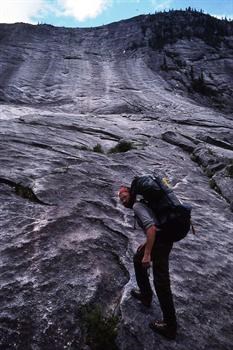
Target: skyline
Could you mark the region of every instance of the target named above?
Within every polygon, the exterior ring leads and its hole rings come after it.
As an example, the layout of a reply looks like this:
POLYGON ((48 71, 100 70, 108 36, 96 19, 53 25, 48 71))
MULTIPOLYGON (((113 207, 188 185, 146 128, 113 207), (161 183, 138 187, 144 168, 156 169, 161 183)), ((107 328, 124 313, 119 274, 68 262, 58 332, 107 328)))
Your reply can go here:
POLYGON ((50 24, 55 26, 76 27, 96 27, 136 16, 144 14, 151 14, 160 11, 172 9, 176 10, 183 9, 190 7, 194 9, 201 10, 215 17, 233 19, 233 0, 192 0, 188 1, 184 0, 6 0, 1 3, 0 16, 0 23, 9 23, 22 22, 34 24, 50 24))

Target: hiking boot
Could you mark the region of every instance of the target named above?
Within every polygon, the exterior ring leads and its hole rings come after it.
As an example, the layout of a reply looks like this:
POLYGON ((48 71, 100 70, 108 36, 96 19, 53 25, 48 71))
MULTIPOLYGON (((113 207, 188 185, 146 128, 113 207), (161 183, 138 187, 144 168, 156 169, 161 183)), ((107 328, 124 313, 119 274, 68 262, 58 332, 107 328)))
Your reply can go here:
POLYGON ((142 295, 142 294, 139 290, 135 289, 134 289, 132 290, 131 291, 131 297, 132 295, 135 299, 140 300, 143 305, 147 307, 150 307, 152 300, 152 295, 142 295))
POLYGON ((174 340, 176 337, 177 326, 175 325, 167 325, 169 324, 162 322, 164 321, 154 321, 149 324, 149 326, 150 328, 157 333, 165 337, 170 340, 174 340))

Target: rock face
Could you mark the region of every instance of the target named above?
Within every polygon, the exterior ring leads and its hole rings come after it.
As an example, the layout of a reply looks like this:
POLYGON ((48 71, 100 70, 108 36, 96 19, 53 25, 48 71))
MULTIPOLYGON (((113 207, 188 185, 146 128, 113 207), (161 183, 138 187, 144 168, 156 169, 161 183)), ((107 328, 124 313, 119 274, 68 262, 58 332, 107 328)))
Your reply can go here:
MULTIPOLYGON (((83 307, 99 305, 104 315, 116 314, 119 318, 116 343, 119 350, 178 349, 232 349, 232 268, 233 149, 232 98, 232 49, 231 22, 227 23, 228 29, 214 45, 197 36, 173 40, 164 36, 162 44, 155 35, 156 23, 160 23, 162 14, 152 16, 143 16, 98 28, 84 29, 55 28, 47 25, 33 26, 24 24, 0 25, 0 165, 0 246, 1 278, 0 349, 94 349, 83 315, 83 307), (197 233, 174 245, 170 260, 171 280, 179 324, 179 332, 176 342, 167 342, 153 333, 147 325, 151 319, 160 317, 158 302, 154 297, 152 308, 148 311, 130 297, 130 289, 135 286, 132 262, 133 253, 145 237, 140 230, 133 230, 132 212, 122 209, 117 199, 117 189, 123 183, 129 185, 134 175, 149 173, 154 169, 162 170, 167 174, 180 198, 193 205, 193 220, 197 233), (127 140, 132 145, 127 152, 120 153, 111 151, 122 140, 127 140)), ((191 12, 175 13, 168 16, 182 16, 184 24, 191 12)), ((204 14, 192 14, 204 18, 204 14)))

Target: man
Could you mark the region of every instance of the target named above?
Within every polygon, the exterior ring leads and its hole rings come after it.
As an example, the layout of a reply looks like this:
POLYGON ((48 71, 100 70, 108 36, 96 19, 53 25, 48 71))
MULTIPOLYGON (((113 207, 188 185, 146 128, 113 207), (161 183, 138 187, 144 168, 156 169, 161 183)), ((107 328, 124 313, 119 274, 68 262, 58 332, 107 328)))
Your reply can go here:
POLYGON ((142 304, 148 307, 151 305, 152 297, 153 293, 151 287, 147 271, 147 270, 152 262, 154 285, 163 315, 163 321, 152 321, 149 325, 153 330, 169 339, 175 339, 177 327, 175 311, 170 285, 169 270, 169 255, 173 245, 173 242, 168 238, 169 236, 159 227, 159 223, 153 211, 143 202, 136 201, 135 197, 131 192, 130 188, 122 186, 118 193, 121 203, 127 208, 133 209, 137 222, 142 229, 143 229, 146 236, 146 242, 138 248, 136 253, 134 256, 134 264, 135 274, 139 290, 132 290, 131 295, 142 302, 142 304))

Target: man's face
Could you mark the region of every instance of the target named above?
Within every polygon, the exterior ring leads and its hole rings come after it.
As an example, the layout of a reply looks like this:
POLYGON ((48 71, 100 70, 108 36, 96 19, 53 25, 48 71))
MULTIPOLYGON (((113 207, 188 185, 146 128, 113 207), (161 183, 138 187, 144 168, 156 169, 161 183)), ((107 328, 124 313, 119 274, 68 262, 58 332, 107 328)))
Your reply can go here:
POLYGON ((130 200, 130 194, 129 190, 125 189, 127 190, 124 191, 119 194, 119 198, 122 204, 127 208, 129 206, 130 200))

